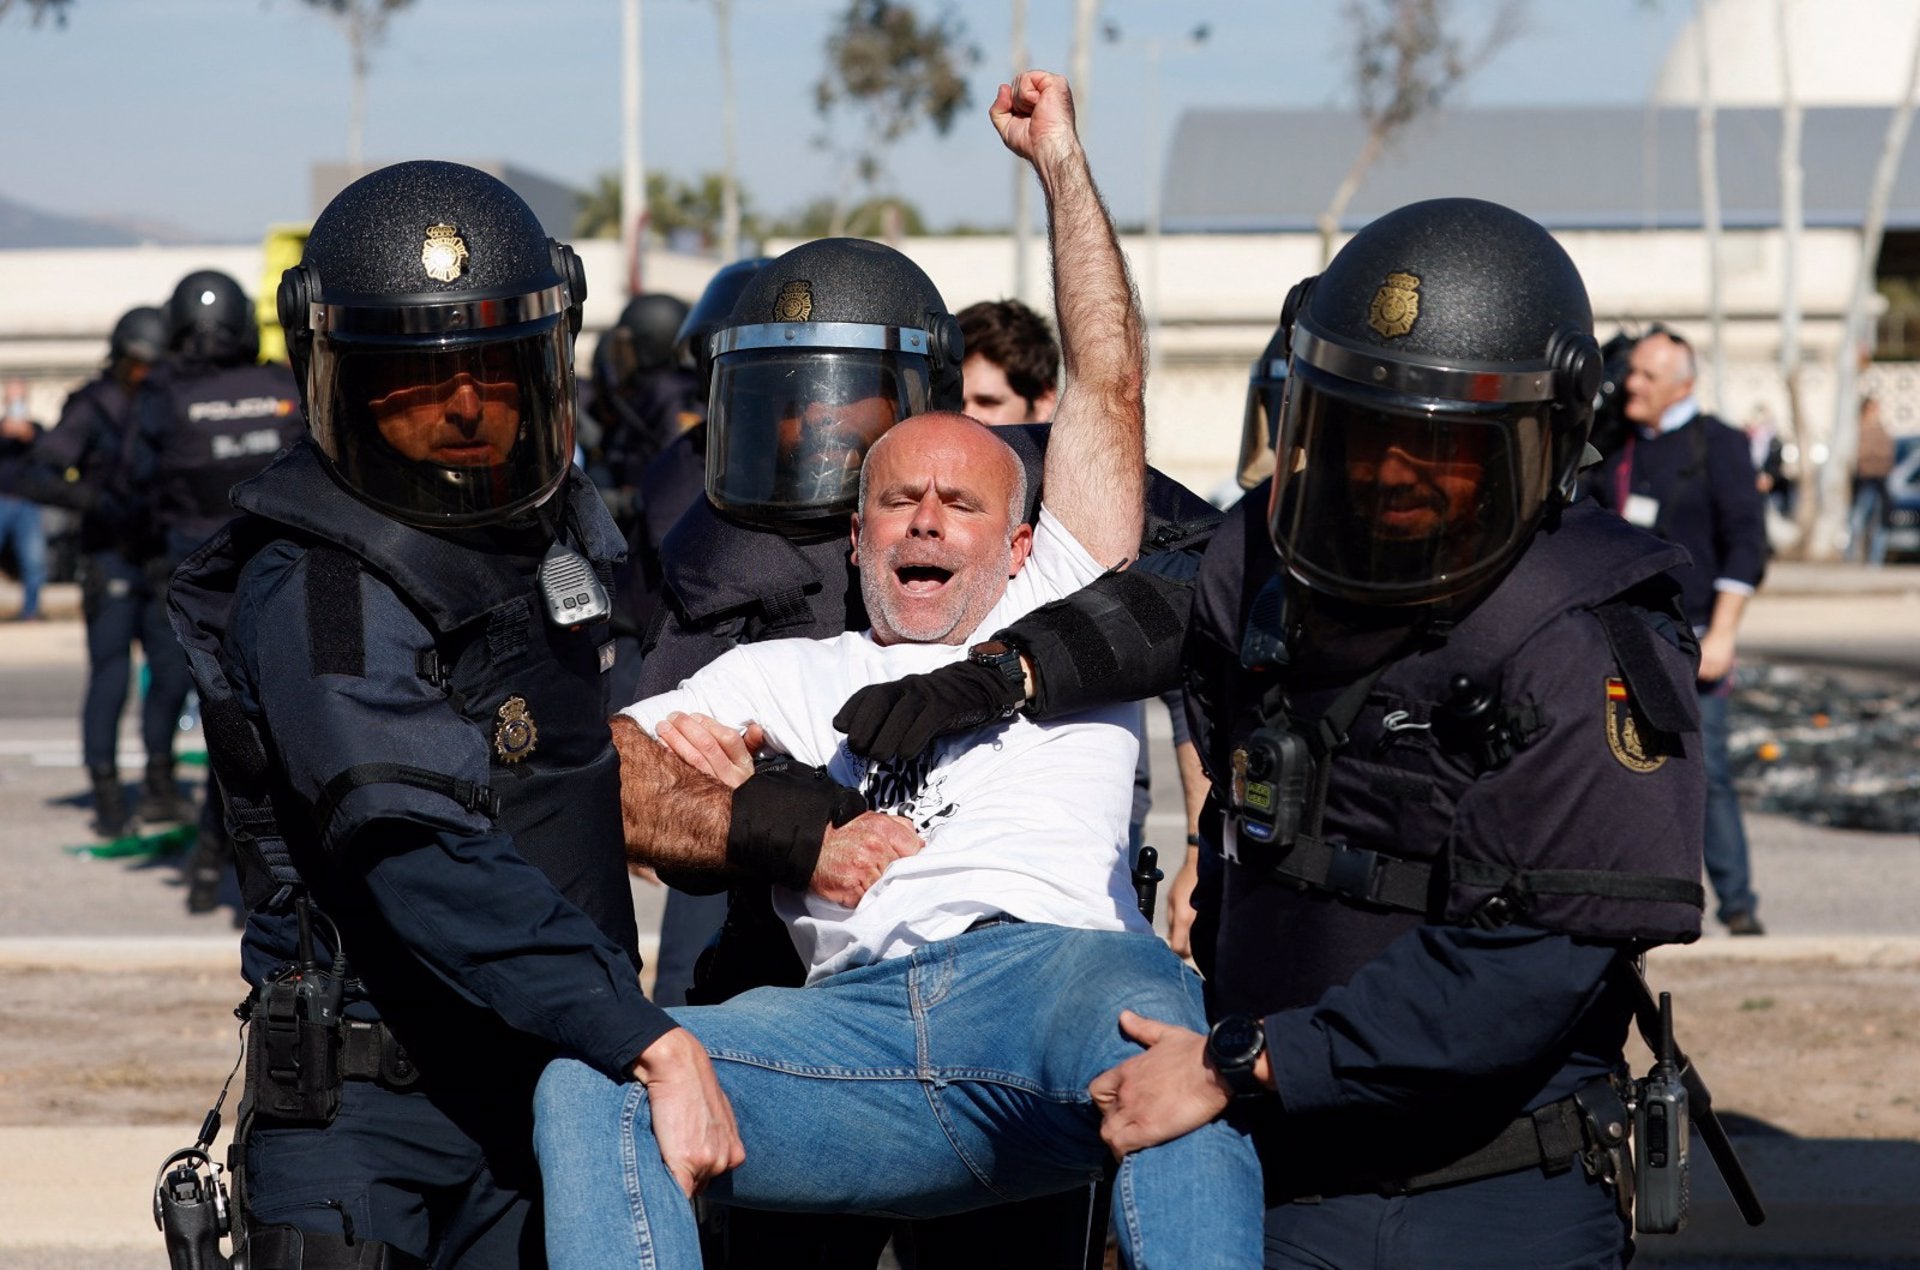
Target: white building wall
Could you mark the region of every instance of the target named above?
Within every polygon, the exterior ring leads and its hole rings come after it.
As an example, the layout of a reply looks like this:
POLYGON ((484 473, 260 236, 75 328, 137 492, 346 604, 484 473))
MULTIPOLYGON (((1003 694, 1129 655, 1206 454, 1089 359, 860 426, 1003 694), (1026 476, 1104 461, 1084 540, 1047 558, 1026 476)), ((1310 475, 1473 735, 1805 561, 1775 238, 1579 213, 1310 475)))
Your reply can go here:
MULTIPOLYGON (((1269 338, 1290 285, 1318 269, 1318 244, 1313 234, 1128 237, 1122 242, 1154 330, 1148 398, 1150 459, 1203 494, 1221 485, 1237 452, 1247 370, 1269 338)), ((163 302, 177 279, 195 268, 223 268, 251 290, 264 286, 258 247, 142 247, 0 252, 0 375, 29 378, 36 417, 52 421, 66 392, 98 369, 112 322, 129 306, 163 302)), ((1677 326, 1707 356, 1704 240, 1697 232, 1583 231, 1560 235, 1588 282, 1601 337, 1658 320, 1677 326)), ((1738 423, 1764 407, 1777 422, 1788 415, 1777 369, 1781 236, 1777 231, 1728 231, 1723 238, 1722 262, 1726 312, 1726 400, 1706 404, 1738 423)), ((1821 229, 1803 233, 1800 266, 1806 366, 1803 399, 1815 437, 1824 435, 1832 412, 1832 365, 1845 295, 1854 275, 1859 236, 1854 231, 1821 229)), ((1010 294, 1014 275, 1011 243, 1002 237, 908 239, 899 246, 926 269, 952 308, 1010 294)), ((626 266, 616 242, 578 243, 591 284, 579 361, 584 366, 599 333, 614 321, 624 301, 626 266)), ((645 285, 695 299, 718 265, 707 259, 654 250, 645 257, 645 285)), ((1920 373, 1889 368, 1871 375, 1896 431, 1920 431, 1920 373)), ((1048 312, 1051 291, 1044 243, 1032 247, 1029 303, 1048 312)), ((768 243, 769 255, 791 244, 768 243)))

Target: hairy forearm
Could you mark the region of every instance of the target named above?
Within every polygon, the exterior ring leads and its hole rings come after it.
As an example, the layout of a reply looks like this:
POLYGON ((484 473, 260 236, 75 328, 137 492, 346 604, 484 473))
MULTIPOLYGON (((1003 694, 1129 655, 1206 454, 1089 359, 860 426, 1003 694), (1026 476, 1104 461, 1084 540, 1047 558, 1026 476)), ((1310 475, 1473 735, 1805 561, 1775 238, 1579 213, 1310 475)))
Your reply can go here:
POLYGON ((1749 598, 1746 594, 1735 591, 1717 591, 1715 596, 1709 624, 1709 632, 1730 639, 1736 634, 1749 598))
POLYGON ((1044 487, 1048 507, 1104 565, 1118 564, 1136 552, 1144 510, 1144 390, 1146 353, 1143 318, 1110 217, 1093 180, 1078 139, 1036 156, 1035 167, 1047 197, 1057 319, 1063 356, 1064 381, 1046 460, 1044 487))
POLYGON ((670 869, 717 871, 726 867, 732 793, 726 786, 684 763, 625 715, 611 720, 612 736, 620 761, 620 801, 628 864, 670 869))

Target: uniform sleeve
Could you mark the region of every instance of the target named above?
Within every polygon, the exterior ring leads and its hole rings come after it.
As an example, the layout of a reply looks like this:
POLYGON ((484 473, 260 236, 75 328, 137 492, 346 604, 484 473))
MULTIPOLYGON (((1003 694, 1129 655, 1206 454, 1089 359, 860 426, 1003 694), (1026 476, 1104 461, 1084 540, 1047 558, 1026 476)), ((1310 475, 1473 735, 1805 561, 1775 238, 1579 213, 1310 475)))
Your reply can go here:
POLYGON ((391 930, 456 993, 493 1011, 514 1028, 543 1037, 614 1076, 623 1075, 639 1052, 674 1024, 638 990, 636 967, 483 816, 444 794, 402 783, 375 781, 329 797, 328 790, 344 773, 367 764, 403 764, 482 785, 490 780, 486 738, 416 672, 416 656, 432 645, 428 631, 389 589, 362 572, 357 575, 362 612, 358 633, 335 612, 323 623, 309 624, 308 589, 316 557, 274 551, 245 580, 228 642, 244 672, 278 765, 297 794, 320 814, 334 807, 320 834, 330 862, 350 884, 358 882, 391 930))
POLYGON ((1332 990, 1313 1006, 1268 1015, 1264 1024, 1281 1104, 1290 1113, 1411 1109, 1449 1092, 1520 1075, 1555 1052, 1599 998, 1616 951, 1613 946, 1516 926, 1488 932, 1466 927, 1422 926, 1404 935, 1366 965, 1346 985, 1332 990))

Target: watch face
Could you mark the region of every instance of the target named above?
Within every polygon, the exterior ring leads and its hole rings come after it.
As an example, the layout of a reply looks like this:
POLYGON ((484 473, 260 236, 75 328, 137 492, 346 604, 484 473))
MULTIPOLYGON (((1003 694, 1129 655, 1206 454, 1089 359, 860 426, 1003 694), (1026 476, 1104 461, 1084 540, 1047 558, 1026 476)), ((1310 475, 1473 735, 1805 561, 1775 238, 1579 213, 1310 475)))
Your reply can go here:
POLYGON ((1257 1055, 1263 1039, 1263 1032, 1259 1021, 1242 1016, 1230 1016, 1221 1020, 1214 1026, 1210 1038, 1210 1047, 1217 1064, 1244 1066, 1250 1063, 1257 1055))

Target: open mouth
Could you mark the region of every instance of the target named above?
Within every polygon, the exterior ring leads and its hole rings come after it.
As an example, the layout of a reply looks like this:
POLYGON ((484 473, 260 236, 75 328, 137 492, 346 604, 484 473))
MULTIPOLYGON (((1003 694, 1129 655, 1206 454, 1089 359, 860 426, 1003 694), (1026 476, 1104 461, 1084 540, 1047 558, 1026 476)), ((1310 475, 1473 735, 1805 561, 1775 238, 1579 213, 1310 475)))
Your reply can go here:
POLYGON ((927 595, 939 591, 953 576, 951 570, 932 565, 900 565, 894 571, 897 583, 904 592, 910 595, 927 595))

